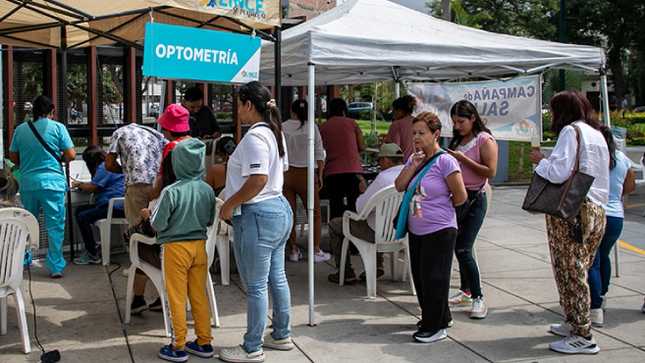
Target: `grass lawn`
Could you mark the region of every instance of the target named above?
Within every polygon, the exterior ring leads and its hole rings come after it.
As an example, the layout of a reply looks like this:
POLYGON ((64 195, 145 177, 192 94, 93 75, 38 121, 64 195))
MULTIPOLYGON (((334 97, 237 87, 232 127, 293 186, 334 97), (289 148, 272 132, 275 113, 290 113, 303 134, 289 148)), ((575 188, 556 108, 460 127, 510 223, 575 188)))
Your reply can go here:
MULTIPOLYGON (((376 130, 377 134, 387 134, 392 123, 390 122, 377 121, 376 124, 376 130)), ((370 134, 371 132, 371 121, 356 120, 357 123, 361 129, 364 135, 365 134, 370 134)))
POLYGON ((511 141, 509 144, 509 164, 508 169, 509 175, 508 182, 530 182, 533 172, 533 164, 531 164, 529 160, 530 142, 523 142, 511 141), (520 172, 520 160, 522 160, 522 169, 520 172), (522 146, 523 148, 523 154, 522 151, 522 146))

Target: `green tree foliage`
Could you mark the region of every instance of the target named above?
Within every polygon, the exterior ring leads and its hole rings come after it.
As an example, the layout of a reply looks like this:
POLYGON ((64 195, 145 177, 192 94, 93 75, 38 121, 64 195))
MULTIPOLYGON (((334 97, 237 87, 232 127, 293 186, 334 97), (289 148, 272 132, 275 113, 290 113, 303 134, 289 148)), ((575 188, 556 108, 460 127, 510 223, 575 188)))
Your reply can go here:
MULTIPOLYGON (((454 0, 451 5, 453 22, 464 25, 471 26, 467 21, 457 20, 466 14, 467 20, 472 22, 478 20, 475 24, 480 25, 481 29, 494 32, 522 36, 526 36, 549 40, 557 40, 557 28, 551 20, 553 17, 557 17, 558 0, 454 0)), ((426 8, 430 9, 430 14, 437 17, 441 17, 441 0, 434 0, 426 3, 426 8)))
MULTIPOLYGON (((645 48, 645 23, 642 19, 645 15, 645 2, 630 0, 567 0, 566 4, 567 18, 567 41, 574 43, 604 46, 607 51, 608 65, 611 70, 615 92, 617 99, 621 99, 629 85, 641 85, 645 82, 643 64, 636 61, 640 52, 645 48), (629 75, 635 77, 626 82, 624 76, 629 75), (627 70, 628 64, 635 68, 627 70)), ((637 99, 643 100, 642 86, 635 88, 637 99)))

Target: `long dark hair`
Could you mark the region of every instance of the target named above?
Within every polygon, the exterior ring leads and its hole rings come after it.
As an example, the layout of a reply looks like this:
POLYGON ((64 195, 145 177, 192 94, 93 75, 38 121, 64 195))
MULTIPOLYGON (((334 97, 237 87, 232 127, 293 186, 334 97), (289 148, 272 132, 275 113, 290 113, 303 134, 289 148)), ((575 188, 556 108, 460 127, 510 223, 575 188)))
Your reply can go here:
POLYGON ((216 151, 219 153, 228 155, 232 155, 235 150, 237 146, 237 144, 234 139, 233 137, 227 136, 223 136, 217 141, 216 146, 216 151))
POLYGON ((253 104, 257 112, 263 115, 264 122, 267 122, 275 137, 277 144, 280 157, 284 157, 285 153, 284 146, 282 140, 282 121, 279 108, 273 104, 270 105, 272 99, 270 90, 257 81, 253 81, 243 85, 239 88, 238 93, 239 98, 242 103, 249 101, 253 104))
MULTIPOLYGON (((486 126, 482 120, 474 104, 467 100, 461 100, 454 104, 451 109, 450 114, 451 117, 455 116, 460 117, 471 119, 473 115, 475 119, 473 124, 473 128, 475 136, 481 132, 486 132, 491 134, 490 130, 486 126)), ((453 136, 448 147, 454 151, 461 142, 463 138, 456 129, 453 128, 453 136)))
POLYGON ((95 145, 88 147, 83 151, 82 158, 91 173, 92 177, 94 177, 97 169, 100 164, 105 161, 106 153, 101 147, 95 145))
POLYGON ((609 127, 603 125, 600 126, 600 130, 607 144, 609 152, 610 160, 610 170, 613 170, 616 166, 616 151, 617 147, 614 138, 613 133, 609 127))
POLYGON ((52 99, 46 96, 42 95, 36 98, 33 102, 33 116, 34 122, 41 118, 46 118, 55 108, 52 99))
POLYGON ((593 128, 599 131, 600 125, 595 115, 591 104, 581 91, 574 89, 562 91, 553 96, 550 101, 553 118, 551 131, 558 135, 564 127, 576 121, 583 121, 593 128))
POLYGON ((300 127, 301 128, 304 126, 308 119, 308 104, 306 100, 296 100, 292 103, 291 107, 291 111, 295 113, 299 120, 301 124, 300 127))

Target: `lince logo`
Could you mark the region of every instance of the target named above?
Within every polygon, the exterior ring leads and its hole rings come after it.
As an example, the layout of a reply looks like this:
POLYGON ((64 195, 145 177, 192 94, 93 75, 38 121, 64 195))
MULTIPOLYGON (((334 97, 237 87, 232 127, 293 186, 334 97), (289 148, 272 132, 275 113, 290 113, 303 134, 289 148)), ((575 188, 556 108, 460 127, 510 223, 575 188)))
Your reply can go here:
POLYGON ((218 8, 224 10, 228 10, 232 11, 234 15, 239 15, 251 18, 265 19, 266 17, 264 6, 265 0, 200 0, 202 7, 211 8, 218 8))
POLYGON ((258 73, 256 72, 248 72, 244 70, 242 70, 241 75, 244 78, 250 78, 257 79, 258 75, 258 73))

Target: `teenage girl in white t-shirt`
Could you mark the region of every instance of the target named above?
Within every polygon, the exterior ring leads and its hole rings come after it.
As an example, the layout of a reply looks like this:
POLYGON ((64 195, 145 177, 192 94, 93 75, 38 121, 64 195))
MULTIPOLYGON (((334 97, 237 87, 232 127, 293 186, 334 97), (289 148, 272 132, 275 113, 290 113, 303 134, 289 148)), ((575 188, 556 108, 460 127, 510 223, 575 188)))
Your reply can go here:
POLYGON ((220 218, 230 221, 234 227, 235 251, 237 266, 247 294, 247 328, 243 344, 231 349, 222 349, 219 359, 228 362, 264 361, 263 347, 281 350, 293 349, 290 326, 290 291, 285 272, 285 246, 292 226, 293 216, 290 206, 282 194, 283 186, 283 174, 288 168, 287 150, 281 128, 281 117, 269 90, 257 82, 251 82, 240 87, 238 94, 238 112, 243 123, 251 127, 229 159, 226 182, 226 201, 220 210, 220 218), (268 310, 268 288, 271 292, 273 311, 272 332, 263 338, 268 310))

